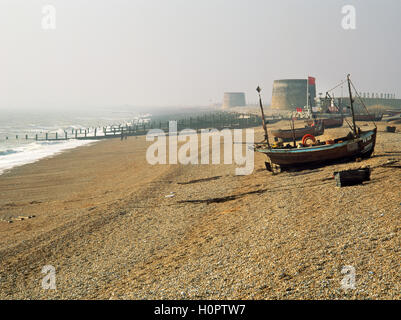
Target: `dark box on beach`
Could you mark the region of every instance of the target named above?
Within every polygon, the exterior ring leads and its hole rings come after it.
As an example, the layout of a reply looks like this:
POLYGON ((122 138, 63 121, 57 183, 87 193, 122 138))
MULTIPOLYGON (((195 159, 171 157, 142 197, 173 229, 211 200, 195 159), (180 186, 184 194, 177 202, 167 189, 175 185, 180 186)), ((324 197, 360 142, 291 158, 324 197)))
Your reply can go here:
POLYGON ((336 185, 339 187, 361 184, 365 181, 370 181, 370 177, 371 171, 370 167, 365 167, 367 168, 363 168, 352 170, 347 170, 336 172, 334 172, 334 176, 336 181, 336 185))
POLYGON ((395 133, 396 129, 396 127, 392 126, 387 126, 386 129, 387 132, 395 133))

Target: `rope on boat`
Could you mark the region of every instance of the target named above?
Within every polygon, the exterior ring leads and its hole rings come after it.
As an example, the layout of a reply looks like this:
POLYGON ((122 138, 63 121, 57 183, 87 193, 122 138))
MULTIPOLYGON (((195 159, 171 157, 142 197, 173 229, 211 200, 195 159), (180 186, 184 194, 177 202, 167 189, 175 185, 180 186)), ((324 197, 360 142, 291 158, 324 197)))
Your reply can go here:
POLYGON ((354 85, 352 81, 350 80, 351 85, 353 88, 357 97, 359 98, 359 100, 365 109, 368 115, 373 123, 375 127, 376 129, 377 127, 377 126, 374 120, 374 117, 370 115, 370 114, 365 104, 359 94, 354 85))
POLYGON ((333 88, 327 91, 326 94, 329 92, 333 91, 334 90, 339 87, 345 83, 346 83, 346 80, 343 80, 342 82, 333 88))

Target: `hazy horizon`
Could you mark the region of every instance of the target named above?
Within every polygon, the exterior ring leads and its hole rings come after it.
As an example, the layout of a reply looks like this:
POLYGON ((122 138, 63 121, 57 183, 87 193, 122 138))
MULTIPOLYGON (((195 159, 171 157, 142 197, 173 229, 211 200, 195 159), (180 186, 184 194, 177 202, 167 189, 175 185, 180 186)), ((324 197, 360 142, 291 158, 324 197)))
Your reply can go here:
POLYGON ((397 0, 321 1, 206 0, 200 1, 168 0, 117 0, 113 1, 65 0, 42 1, 0 0, 0 38, 2 42, 0 53, 0 110, 50 108, 56 110, 68 108, 84 108, 88 109, 135 106, 146 112, 147 108, 166 106, 204 106, 221 102, 225 91, 245 91, 248 104, 257 101, 256 86, 261 85, 264 100, 270 101, 273 79, 316 77, 317 92, 324 92, 341 81, 349 72, 361 92, 394 93, 399 97, 401 92, 398 82, 401 77, 401 68, 398 61, 401 56, 401 46, 397 37, 401 30, 401 2, 397 0), (341 11, 343 5, 354 5, 356 10, 356 30, 344 30, 340 24, 344 16, 341 11), (52 5, 56 10, 56 29, 46 31, 42 26, 43 15, 42 10, 44 5, 52 5))

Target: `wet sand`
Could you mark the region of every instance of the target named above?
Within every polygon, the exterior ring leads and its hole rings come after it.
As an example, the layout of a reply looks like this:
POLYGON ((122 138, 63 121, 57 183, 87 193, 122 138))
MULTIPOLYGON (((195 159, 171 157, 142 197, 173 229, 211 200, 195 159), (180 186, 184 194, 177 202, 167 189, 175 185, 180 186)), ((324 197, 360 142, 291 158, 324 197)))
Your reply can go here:
MULTIPOLYGON (((357 163, 338 164, 317 169, 273 175, 264 170, 264 155, 255 154, 255 170, 251 176, 235 176, 236 165, 148 165, 145 155, 148 144, 143 137, 103 141, 14 169, 0 176, 0 299, 130 299, 311 299, 338 299, 347 298, 370 299, 401 299, 401 186, 401 169, 380 166, 390 159, 401 160, 401 126, 397 125, 398 133, 384 133, 385 123, 380 123, 376 149, 373 158, 357 163), (365 165, 373 166, 371 181, 362 185, 343 188, 336 187, 332 175, 334 171, 345 168, 354 168, 365 165), (43 290, 41 268, 50 264, 56 268, 57 290, 43 290), (342 268, 346 265, 354 266, 356 273, 356 289, 346 291, 341 288, 342 268), (174 197, 165 197, 173 191, 174 197)), ((345 128, 327 129, 323 139, 347 132, 345 128)), ((257 128, 255 141, 261 141, 262 132, 257 128)), ((272 127, 289 126, 283 122, 272 127)))

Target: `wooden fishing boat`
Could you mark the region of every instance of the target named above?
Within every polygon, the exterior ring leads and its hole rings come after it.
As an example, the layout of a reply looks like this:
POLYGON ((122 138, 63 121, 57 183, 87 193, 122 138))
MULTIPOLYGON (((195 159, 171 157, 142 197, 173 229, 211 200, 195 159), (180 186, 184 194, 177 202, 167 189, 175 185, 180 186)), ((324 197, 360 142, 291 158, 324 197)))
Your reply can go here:
POLYGON ((308 164, 315 164, 327 162, 335 160, 346 159, 365 158, 370 156, 374 150, 376 139, 376 135, 377 129, 375 129, 359 133, 357 138, 352 134, 346 137, 342 137, 321 145, 315 145, 306 147, 268 148, 262 145, 255 146, 255 151, 263 153, 270 159, 271 163, 278 165, 282 168, 301 166, 308 164))
MULTIPOLYGON (((272 169, 274 164, 282 169, 290 167, 295 167, 316 164, 322 164, 329 162, 350 159, 370 157, 374 150, 376 142, 377 128, 364 131, 355 125, 355 116, 354 112, 351 86, 352 84, 348 74, 347 78, 351 103, 352 119, 352 123, 351 132, 346 136, 324 142, 317 141, 311 145, 296 144, 295 141, 292 146, 288 144, 284 147, 271 146, 268 139, 266 126, 264 127, 265 133, 265 141, 254 146, 254 151, 266 154, 270 162, 265 166, 272 169)), ((260 88, 258 88, 260 104, 261 109, 263 110, 260 94, 260 88)))
POLYGON ((303 128, 288 129, 284 129, 272 130, 271 132, 273 136, 284 141, 288 141, 299 140, 306 135, 309 134, 314 136, 318 136, 323 134, 324 132, 324 128, 325 128, 322 121, 317 121, 315 122, 311 121, 311 125, 306 126, 303 128))
POLYGON ((336 117, 334 118, 328 118, 322 119, 324 127, 327 128, 331 128, 342 127, 343 125, 343 117, 336 117))
POLYGON ((380 121, 382 120, 383 114, 374 114, 376 115, 370 114, 355 114, 355 121, 380 121))

